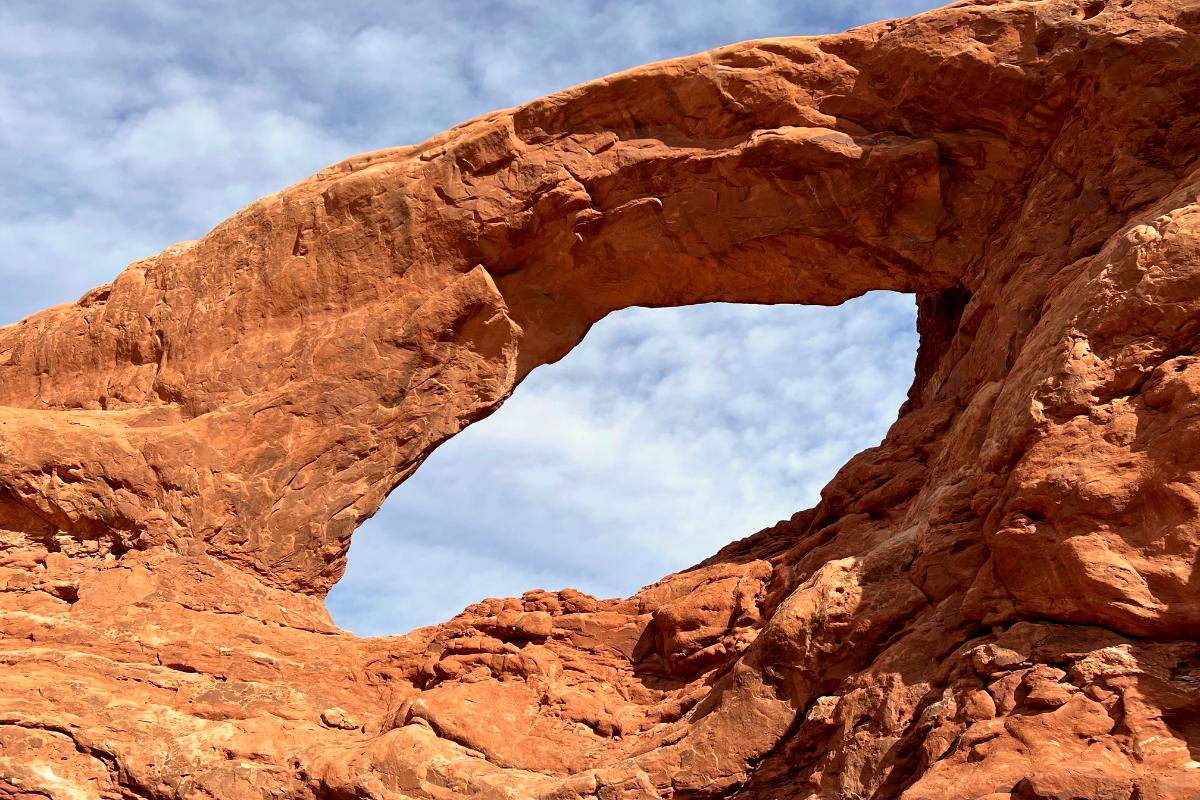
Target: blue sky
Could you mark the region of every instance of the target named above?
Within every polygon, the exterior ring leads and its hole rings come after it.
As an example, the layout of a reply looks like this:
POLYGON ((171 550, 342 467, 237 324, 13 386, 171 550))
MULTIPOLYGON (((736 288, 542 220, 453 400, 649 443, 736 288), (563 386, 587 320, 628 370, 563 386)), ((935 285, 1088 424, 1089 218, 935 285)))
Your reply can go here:
MULTIPOLYGON (((85 3, 9 0, 0 6, 0 162, 6 182, 0 201, 0 325, 46 306, 74 300, 133 261, 180 240, 196 238, 248 202, 355 152, 419 141, 459 121, 621 69, 751 38, 829 32, 938 5, 920 0, 868 0, 864 2, 670 0, 655 2, 258 2, 135 0, 85 3)), ((356 535, 349 570, 328 601, 336 622, 360 633, 401 632, 446 618, 477 598, 568 586, 603 595, 622 595, 816 501, 818 490, 851 454, 880 440, 908 389, 916 343, 912 298, 874 293, 840 308, 711 306, 664 310, 631 309, 604 320, 568 359, 536 371, 500 411, 442 447, 356 535)))

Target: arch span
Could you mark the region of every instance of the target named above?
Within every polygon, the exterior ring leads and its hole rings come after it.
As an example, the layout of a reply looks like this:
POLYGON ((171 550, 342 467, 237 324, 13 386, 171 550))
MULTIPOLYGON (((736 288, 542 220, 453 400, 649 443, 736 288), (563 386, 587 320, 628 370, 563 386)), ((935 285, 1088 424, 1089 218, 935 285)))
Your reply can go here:
POLYGON ((7 514, 36 513, 55 529, 111 549, 199 549, 252 570, 268 585, 320 594, 339 576, 351 532, 439 442, 495 408, 533 367, 562 357, 605 314, 624 307, 726 302, 835 304, 874 288, 929 294, 976 281, 989 237, 1010 219, 1066 110, 1063 80, 1044 82, 1039 68, 990 76, 986 95, 946 97, 940 69, 873 46, 876 29, 831 39, 792 39, 750 43, 612 77, 464 124, 422 145, 361 155, 248 207, 204 237, 138 263, 76 304, 44 312, 0 332, 0 396, 11 424, 46 430, 10 462, 7 514), (27 483, 30 464, 63 471, 82 458, 103 466, 50 497, 27 483), (911 76, 898 96, 889 87, 898 71, 911 76), (994 107, 995 80, 1003 83, 1004 117, 994 107))

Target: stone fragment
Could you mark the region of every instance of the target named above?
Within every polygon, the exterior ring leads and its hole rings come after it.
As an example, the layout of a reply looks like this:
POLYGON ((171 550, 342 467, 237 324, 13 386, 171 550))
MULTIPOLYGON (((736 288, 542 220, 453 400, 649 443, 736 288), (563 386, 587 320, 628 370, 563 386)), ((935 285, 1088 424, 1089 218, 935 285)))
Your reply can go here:
POLYGON ((358 728, 358 724, 345 710, 336 707, 332 707, 324 710, 321 714, 321 721, 328 727, 346 730, 353 730, 358 728))

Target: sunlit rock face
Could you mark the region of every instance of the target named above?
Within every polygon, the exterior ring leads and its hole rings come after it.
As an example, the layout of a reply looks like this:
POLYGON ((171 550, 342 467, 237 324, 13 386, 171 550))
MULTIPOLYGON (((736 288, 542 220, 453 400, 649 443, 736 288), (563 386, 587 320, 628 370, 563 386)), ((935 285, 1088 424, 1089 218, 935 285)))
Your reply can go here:
POLYGON ((248 207, 206 236, 140 262, 83 298, 0 330, 0 797, 295 798, 506 797, 1183 798, 1200 796, 1200 491, 1200 358, 1200 12, 1190 0, 972 2, 831 37, 761 40, 633 70, 467 123, 421 145, 360 155, 248 207), (911 395, 882 445, 856 456, 825 489, 820 503, 622 601, 567 591, 480 602, 449 622, 401 637, 357 639, 331 626, 320 599, 341 572, 351 532, 440 442, 494 410, 533 367, 561 358, 609 311, 714 301, 834 304, 876 288, 916 293, 921 347, 911 395))

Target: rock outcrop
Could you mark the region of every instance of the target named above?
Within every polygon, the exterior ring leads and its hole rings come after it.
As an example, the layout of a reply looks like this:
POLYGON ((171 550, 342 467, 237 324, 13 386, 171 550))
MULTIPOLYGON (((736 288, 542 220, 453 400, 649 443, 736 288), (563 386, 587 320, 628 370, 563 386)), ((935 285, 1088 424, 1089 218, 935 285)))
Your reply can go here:
POLYGON ((834 36, 761 40, 633 70, 463 124, 421 145, 359 155, 249 206, 205 236, 137 263, 81 299, 0 329, 0 797, 9 798, 865 798, 869 799, 1200 798, 1200 7, 1192 0, 975 0, 834 36), (921 340, 914 387, 886 441, 852 459, 826 488, 821 503, 623 601, 564 591, 482 602, 447 623, 402 636, 359 640, 331 625, 321 598, 341 573, 351 533, 437 444, 496 409, 530 370, 564 356, 599 318, 619 308, 719 301, 835 304, 875 288, 916 294, 921 340))

